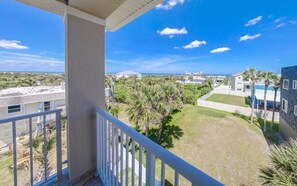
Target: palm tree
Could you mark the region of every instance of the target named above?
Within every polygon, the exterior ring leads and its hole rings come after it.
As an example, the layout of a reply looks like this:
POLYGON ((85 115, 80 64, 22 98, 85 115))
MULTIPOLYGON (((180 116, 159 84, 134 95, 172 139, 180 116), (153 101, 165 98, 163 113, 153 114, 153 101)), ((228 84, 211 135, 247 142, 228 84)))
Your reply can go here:
POLYGON ((250 124, 253 124, 254 109, 255 99, 255 83, 259 80, 259 76, 258 78, 256 70, 255 68, 250 68, 246 70, 243 73, 243 79, 247 81, 250 80, 252 84, 252 91, 251 95, 252 99, 251 112, 251 117, 250 124))
POLYGON ((263 131, 266 132, 267 126, 266 121, 267 123, 267 116, 266 118, 267 110, 267 92, 269 85, 271 85, 273 82, 273 78, 275 74, 273 72, 269 72, 259 71, 258 73, 258 77, 259 77, 264 80, 264 127, 263 131))
POLYGON ((272 117, 271 128, 273 127, 274 123, 275 115, 276 107, 276 103, 277 93, 279 88, 281 84, 280 81, 280 77, 278 75, 274 75, 273 78, 273 82, 274 96, 273 111, 272 117))
POLYGON ((204 82, 204 85, 210 87, 212 90, 213 88, 213 86, 214 82, 212 78, 206 78, 204 82))
POLYGON ((144 128, 146 136, 150 135, 149 134, 149 129, 150 125, 155 124, 160 122, 162 118, 162 116, 158 110, 158 109, 163 108, 162 103, 160 100, 161 95, 162 91, 160 91, 160 87, 159 85, 153 86, 149 86, 142 84, 140 90, 134 91, 130 94, 129 98, 129 105, 127 109, 127 112, 129 116, 129 120, 135 124, 137 128, 144 128))
POLYGON ((182 95, 178 88, 176 84, 169 82, 171 83, 166 83, 162 85, 162 90, 164 93, 164 103, 165 109, 160 109, 162 112, 162 110, 165 112, 161 114, 163 115, 163 117, 162 121, 159 126, 159 129, 157 139, 157 143, 159 143, 160 142, 162 133, 164 129, 166 120, 168 119, 170 115, 174 110, 179 109, 182 107, 182 95))
POLYGON ((279 146, 273 145, 273 146, 270 150, 270 166, 265 168, 260 169, 260 173, 259 178, 263 185, 277 185, 290 186, 297 185, 297 142, 296 140, 292 140, 285 144, 279 146))

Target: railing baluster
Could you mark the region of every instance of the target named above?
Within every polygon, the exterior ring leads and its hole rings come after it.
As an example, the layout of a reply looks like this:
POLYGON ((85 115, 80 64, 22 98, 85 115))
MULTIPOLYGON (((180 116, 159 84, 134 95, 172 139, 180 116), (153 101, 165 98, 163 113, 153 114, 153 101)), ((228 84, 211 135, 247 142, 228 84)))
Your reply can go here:
MULTIPOLYGON (((102 159, 107 164, 106 166, 108 170, 108 179, 107 185, 117 185, 120 183, 121 186, 135 185, 135 178, 138 173, 138 185, 155 185, 156 183, 155 173, 156 165, 156 158, 161 159, 161 181, 160 185, 164 186, 166 178, 165 174, 166 170, 166 165, 170 166, 175 172, 174 185, 179 185, 179 177, 180 175, 190 181, 194 185, 222 185, 221 183, 204 173, 160 146, 158 145, 117 119, 113 117, 101 108, 97 108, 97 112, 106 119, 107 124, 106 126, 108 134, 103 134, 104 139, 101 141, 108 140, 106 150, 105 146, 102 151, 107 150, 107 160, 102 159), (139 170, 135 173, 135 158, 136 144, 139 144, 139 170), (144 173, 142 168, 143 156, 144 151, 146 151, 146 173, 144 173), (131 154, 129 150, 129 144, 131 138, 132 142, 131 154), (132 174, 130 174, 129 167, 132 168, 132 174), (145 177, 145 181, 141 179, 145 177)), ((102 130, 106 130, 104 126, 102 130)))
POLYGON ((96 151, 97 157, 96 155, 97 171, 100 176, 100 169, 99 171, 100 165, 100 152, 101 154, 100 149, 100 127, 99 129, 100 125, 100 117, 101 117, 97 111, 96 114, 96 135, 97 133, 96 138, 96 151))
POLYGON ((179 175, 177 171, 175 171, 175 175, 174 178, 175 176, 174 182, 174 186, 178 186, 179 184, 179 175))
POLYGON ((135 184, 135 142, 132 138, 132 185, 134 186, 135 184))
POLYGON ((57 181, 63 180, 62 179, 62 150, 61 131, 61 113, 59 110, 56 114, 56 149, 57 155, 56 153, 57 163, 57 181))
POLYGON ((13 162, 14 178, 14 184, 15 186, 19 185, 17 183, 17 151, 16 147, 17 149, 16 138, 16 121, 14 121, 16 120, 12 121, 12 125, 13 141, 13 162))
POLYGON ((161 166, 161 186, 165 186, 165 165, 164 161, 162 161, 161 166))
POLYGON ((30 184, 33 185, 33 180, 34 182, 33 177, 33 147, 32 140, 33 142, 32 131, 32 119, 30 116, 29 121, 29 137, 30 153, 30 184))
POLYGON ((46 114, 44 114, 43 117, 43 130, 44 140, 43 138, 44 142, 44 147, 43 145, 44 149, 43 149, 44 151, 44 158, 43 156, 44 160, 44 172, 45 180, 47 180, 47 142, 46 127, 46 114))
POLYGON ((104 183, 106 183, 107 179, 107 130, 106 119, 105 116, 103 121, 104 137, 104 153, 103 151, 104 155, 104 183))
POLYGON ((100 172, 103 177, 103 116, 101 116, 100 119, 100 172))
POLYGON ((110 158, 111 154, 110 152, 111 150, 110 146, 111 148, 110 142, 111 144, 111 140, 110 127, 111 129, 110 124, 110 123, 107 119, 108 131, 108 184, 106 185, 110 185, 111 183, 111 156, 110 158))
POLYGON ((118 175, 119 169, 119 165, 118 167, 119 163, 118 165, 119 160, 118 155, 119 157, 119 152, 118 151, 119 147, 118 144, 119 146, 118 139, 119 137, 118 132, 118 128, 117 127, 115 128, 116 132, 116 186, 118 185, 118 181, 119 179, 118 175))
POLYGON ((120 177, 120 182, 122 186, 123 184, 123 144, 124 146, 123 141, 123 131, 121 130, 120 136, 121 136, 120 140, 121 138, 121 147, 120 151, 121 149, 120 156, 120 171, 121 169, 120 174, 121 172, 120 177))
POLYGON ((152 152, 148 149, 146 149, 146 185, 155 185, 155 155, 151 153, 152 152))
POLYGON ((63 164, 62 160, 61 129, 61 115, 62 109, 54 109, 56 110, 45 111, 45 112, 29 114, 17 116, 9 118, 0 119, 0 125, 7 123, 12 123, 12 129, 13 161, 13 174, 14 178, 13 183, 14 185, 18 185, 18 167, 17 141, 17 127, 18 121, 24 120, 28 121, 29 125, 28 135, 29 137, 29 165, 30 173, 29 180, 30 185, 34 185, 34 164, 33 133, 33 126, 34 118, 38 117, 44 119, 40 121, 41 126, 43 135, 43 145, 42 149, 43 153, 43 171, 41 176, 44 178, 40 183, 48 182, 48 154, 47 150, 48 146, 47 134, 47 130, 46 126, 47 120, 54 117, 50 116, 55 114, 56 118, 56 151, 57 171, 56 175, 52 175, 54 176, 58 182, 62 177, 62 164, 63 164))
POLYGON ((111 156, 112 160, 112 179, 111 177, 112 180, 111 185, 114 185, 114 175, 115 177, 114 172, 114 128, 113 123, 111 123, 112 129, 112 158, 111 156))
POLYGON ((128 186, 128 185, 129 181, 128 183, 129 177, 129 137, 127 133, 126 134, 126 186, 128 186))
POLYGON ((139 186, 143 185, 142 184, 142 145, 139 144, 139 186))

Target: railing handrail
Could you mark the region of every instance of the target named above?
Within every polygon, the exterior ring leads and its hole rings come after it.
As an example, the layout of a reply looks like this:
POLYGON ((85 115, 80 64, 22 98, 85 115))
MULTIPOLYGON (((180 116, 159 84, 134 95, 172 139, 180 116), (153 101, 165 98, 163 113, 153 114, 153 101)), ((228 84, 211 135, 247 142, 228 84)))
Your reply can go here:
POLYGON ((30 114, 23 115, 19 116, 10 117, 8 118, 0 119, 0 124, 9 123, 7 122, 22 120, 31 118, 45 115, 52 114, 59 112, 62 112, 62 109, 55 109, 53 110, 47 111, 34 113, 30 114))
POLYGON ((111 115, 101 108, 97 106, 97 112, 110 121, 118 128, 128 135, 134 140, 140 144, 144 147, 148 149, 156 156, 166 163, 169 166, 174 169, 181 175, 193 183, 200 185, 224 185, 219 182, 213 178, 182 159, 178 157, 171 152, 165 149, 159 145, 148 138, 139 133, 121 121, 111 115))

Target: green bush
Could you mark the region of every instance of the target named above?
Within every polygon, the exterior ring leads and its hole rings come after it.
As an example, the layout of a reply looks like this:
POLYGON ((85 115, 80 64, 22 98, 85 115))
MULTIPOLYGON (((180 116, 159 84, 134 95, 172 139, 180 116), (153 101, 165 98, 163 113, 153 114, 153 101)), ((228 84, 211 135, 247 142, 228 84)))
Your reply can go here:
POLYGON ((296 140, 292 140, 285 144, 279 146, 273 145, 270 150, 270 166, 262 169, 260 169, 260 175, 259 177, 263 185, 277 185, 290 186, 297 185, 297 142, 296 140))

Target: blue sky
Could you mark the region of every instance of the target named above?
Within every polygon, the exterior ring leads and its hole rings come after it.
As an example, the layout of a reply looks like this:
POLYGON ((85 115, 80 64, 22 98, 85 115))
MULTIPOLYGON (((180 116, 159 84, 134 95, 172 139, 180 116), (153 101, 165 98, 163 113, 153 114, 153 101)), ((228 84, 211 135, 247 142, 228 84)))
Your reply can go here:
MULTIPOLYGON (((243 70, 249 67, 255 67, 260 70, 268 70, 280 73, 280 67, 297 65, 297 1, 293 0, 282 1, 278 0, 243 0, 239 1, 203 0, 168 0, 144 15, 115 32, 106 32, 106 72, 116 72, 124 70, 133 70, 138 72, 163 73, 182 73, 186 71, 195 72, 232 74, 243 70)), ((64 29, 63 18, 16 2, 12 0, 0 0, 0 71, 41 71, 64 72, 64 29)))

